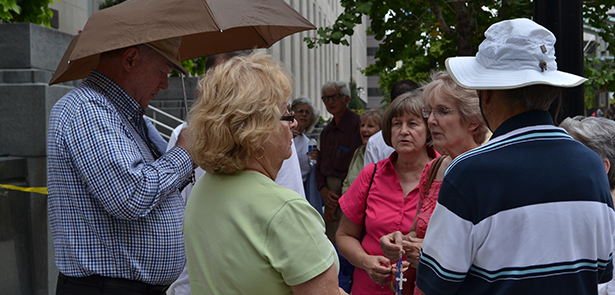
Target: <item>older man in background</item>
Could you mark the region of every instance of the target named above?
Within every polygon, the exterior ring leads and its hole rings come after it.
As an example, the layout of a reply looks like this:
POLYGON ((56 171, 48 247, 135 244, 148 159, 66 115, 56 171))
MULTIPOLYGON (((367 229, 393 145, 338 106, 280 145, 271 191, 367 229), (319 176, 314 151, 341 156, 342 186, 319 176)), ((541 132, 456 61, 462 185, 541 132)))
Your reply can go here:
POLYGON ((346 177, 354 152, 362 143, 360 132, 360 116, 350 110, 347 106, 350 101, 350 91, 345 82, 330 81, 322 86, 322 101, 333 118, 323 130, 320 136, 320 159, 317 163, 315 172, 317 185, 325 204, 324 218, 326 223, 326 234, 335 245, 335 235, 338 227, 341 214, 338 203, 338 199, 341 195, 342 181, 346 177))

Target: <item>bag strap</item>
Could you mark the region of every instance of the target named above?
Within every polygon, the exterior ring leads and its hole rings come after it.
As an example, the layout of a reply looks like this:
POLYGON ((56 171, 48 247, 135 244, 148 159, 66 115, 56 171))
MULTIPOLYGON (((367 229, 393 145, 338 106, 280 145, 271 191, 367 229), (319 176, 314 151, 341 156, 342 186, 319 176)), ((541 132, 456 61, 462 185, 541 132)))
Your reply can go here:
POLYGON ((428 195, 430 190, 431 184, 432 184, 443 161, 446 156, 439 156, 434 162, 432 165, 429 175, 426 190, 426 195, 428 195))
POLYGON ((374 169, 367 192, 365 201, 365 205, 363 223, 363 228, 365 232, 365 222, 367 206, 367 199, 369 195, 369 192, 373 183, 374 177, 376 172, 377 164, 378 163, 374 163, 374 169))
POLYGON ((378 163, 374 163, 374 170, 371 178, 370 183, 368 187, 366 199, 369 194, 369 192, 373 183, 374 177, 376 172, 377 164, 378 163))

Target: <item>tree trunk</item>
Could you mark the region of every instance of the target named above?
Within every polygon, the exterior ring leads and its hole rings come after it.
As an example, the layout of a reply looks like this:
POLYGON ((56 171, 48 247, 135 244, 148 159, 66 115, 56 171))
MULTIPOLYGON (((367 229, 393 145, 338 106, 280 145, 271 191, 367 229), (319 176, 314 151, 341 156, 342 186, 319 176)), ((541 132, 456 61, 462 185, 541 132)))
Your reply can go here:
POLYGON ((457 33, 458 55, 461 56, 470 56, 474 54, 470 40, 472 39, 472 28, 471 19, 468 10, 464 1, 456 1, 455 4, 456 15, 457 33))

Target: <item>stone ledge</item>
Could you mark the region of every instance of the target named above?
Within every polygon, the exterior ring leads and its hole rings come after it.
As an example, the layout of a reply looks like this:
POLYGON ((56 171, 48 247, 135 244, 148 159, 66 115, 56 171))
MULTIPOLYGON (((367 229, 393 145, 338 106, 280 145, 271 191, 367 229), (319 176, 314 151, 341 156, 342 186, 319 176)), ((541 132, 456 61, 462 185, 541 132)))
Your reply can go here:
POLYGON ((4 23, 0 25, 0 34, 3 42, 0 42, 0 68, 7 69, 28 69, 33 68, 54 71, 73 37, 72 35, 42 26, 29 23, 4 23))
POLYGON ((0 157, 0 181, 4 182, 14 180, 19 180, 23 181, 27 176, 27 162, 26 158, 16 157, 12 157, 0 157))
POLYGON ((45 70, 31 69, 13 69, 9 70, 0 70, 0 82, 16 84, 21 83, 42 83, 47 84, 50 80, 53 74, 53 72, 45 70))

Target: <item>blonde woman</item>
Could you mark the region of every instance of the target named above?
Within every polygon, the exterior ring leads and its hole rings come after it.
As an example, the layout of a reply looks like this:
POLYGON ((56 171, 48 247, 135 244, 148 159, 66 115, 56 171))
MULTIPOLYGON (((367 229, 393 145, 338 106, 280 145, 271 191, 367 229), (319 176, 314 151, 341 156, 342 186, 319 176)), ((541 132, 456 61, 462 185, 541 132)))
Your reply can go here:
POLYGON ((199 97, 189 116, 189 136, 196 163, 207 172, 194 186, 186 208, 184 223, 184 231, 191 290, 196 294, 338 294, 335 250, 324 234, 324 225, 321 217, 302 196, 295 192, 280 186, 274 182, 284 159, 291 156, 292 134, 291 130, 295 125, 294 114, 288 111, 288 100, 292 91, 290 78, 281 65, 268 55, 256 53, 246 57, 236 57, 208 72, 199 83, 199 97))
POLYGON ((345 193, 364 167, 364 157, 367 143, 370 137, 378 132, 382 129, 382 123, 384 115, 384 111, 380 109, 370 109, 361 114, 360 123, 360 133, 363 145, 356 149, 349 167, 348 173, 342 185, 342 194, 345 193))

